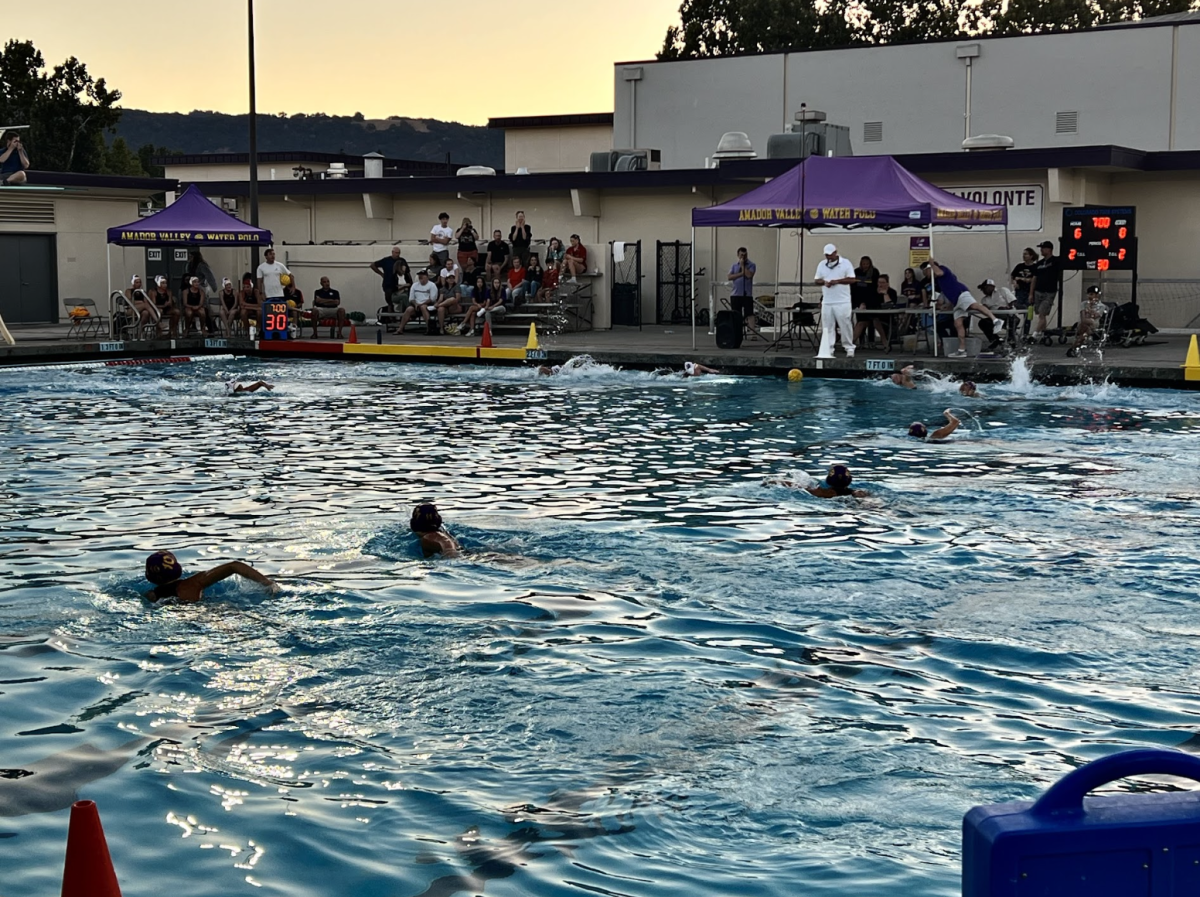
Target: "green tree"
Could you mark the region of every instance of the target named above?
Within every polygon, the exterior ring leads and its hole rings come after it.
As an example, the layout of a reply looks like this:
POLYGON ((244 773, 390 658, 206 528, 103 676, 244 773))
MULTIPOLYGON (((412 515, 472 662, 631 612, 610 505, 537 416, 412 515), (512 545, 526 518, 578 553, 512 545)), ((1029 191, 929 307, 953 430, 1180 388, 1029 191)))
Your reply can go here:
POLYGON ((130 149, 123 138, 118 137, 103 151, 99 173, 106 174, 130 176, 145 176, 146 173, 137 154, 130 149))
POLYGON ((31 125, 26 142, 34 169, 96 173, 104 167, 106 152, 103 134, 116 126, 121 114, 116 105, 121 96, 120 91, 108 90, 104 79, 95 80, 77 58, 71 57, 47 73, 43 56, 31 42, 9 40, 0 53, 0 123, 31 125))
POLYGON ((166 176, 164 167, 153 162, 155 157, 174 156, 184 155, 181 151, 169 149, 161 146, 156 147, 154 144, 148 143, 143 145, 138 149, 137 154, 142 169, 148 176, 160 178, 166 176))
POLYGON ((682 0, 679 25, 669 27, 658 58, 664 60, 798 49, 819 49, 990 34, 1004 35, 1054 31, 1071 31, 1113 23, 1200 9, 1200 0, 682 0))

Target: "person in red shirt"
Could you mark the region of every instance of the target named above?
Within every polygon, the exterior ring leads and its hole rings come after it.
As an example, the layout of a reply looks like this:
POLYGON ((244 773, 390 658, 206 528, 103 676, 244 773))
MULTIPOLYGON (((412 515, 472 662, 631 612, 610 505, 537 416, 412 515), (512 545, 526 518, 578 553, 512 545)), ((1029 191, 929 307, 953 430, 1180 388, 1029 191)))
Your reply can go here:
POLYGON ((540 288, 537 298, 543 300, 555 291, 558 287, 560 274, 559 271, 559 264, 556 260, 552 262, 548 262, 544 270, 540 288))
POLYGON ((578 234, 571 234, 570 239, 570 244, 566 251, 564 263, 568 278, 567 283, 577 283, 577 276, 586 270, 587 262, 587 250, 582 244, 578 234))
POLYGON ((524 283, 526 275, 526 269, 522 263, 520 257, 514 253, 508 273, 508 281, 511 295, 514 305, 523 300, 525 291, 524 283))

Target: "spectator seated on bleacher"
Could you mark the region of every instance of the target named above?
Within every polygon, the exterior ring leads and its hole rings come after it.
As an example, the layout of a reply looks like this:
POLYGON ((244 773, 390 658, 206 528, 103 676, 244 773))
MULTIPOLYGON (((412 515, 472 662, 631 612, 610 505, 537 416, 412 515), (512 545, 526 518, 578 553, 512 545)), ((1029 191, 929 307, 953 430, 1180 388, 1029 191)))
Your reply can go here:
POLYGON ((297 327, 297 331, 302 330, 303 322, 312 317, 303 311, 304 301, 304 295, 295 284, 295 280, 290 280, 283 288, 283 296, 289 310, 289 315, 297 327))
POLYGON ((461 288, 457 284, 455 276, 451 274, 446 276, 444 284, 439 292, 439 297, 436 306, 439 332, 446 333, 446 316, 457 316, 463 313, 461 288))
POLYGON ((511 302, 509 290, 503 284, 498 276, 481 292, 477 291, 474 303, 469 308, 465 319, 460 329, 460 335, 469 336, 474 334, 476 326, 481 319, 495 323, 503 319, 507 311, 507 303, 511 302))
POLYGON ((560 239, 556 237, 552 237, 545 252, 545 266, 548 270, 551 266, 561 266, 565 256, 565 251, 560 239))
POLYGON ((447 279, 453 277, 456 284, 461 283, 463 275, 463 271, 458 265, 457 261, 452 259, 447 259, 439 271, 437 277, 438 286, 442 287, 446 286, 447 279))
MULTIPOLYGON (((477 278, 480 277, 485 277, 483 270, 477 267, 473 258, 469 256, 464 260, 462 269, 457 275, 457 281, 461 289, 473 289, 477 278)), ((463 299, 471 299, 470 295, 464 295, 463 299)))
POLYGON ((426 325, 427 333, 432 333, 431 314, 436 308, 438 300, 438 288, 430 279, 428 271, 420 269, 417 276, 418 282, 411 287, 409 293, 409 305, 403 313, 398 326, 398 332, 403 333, 408 323, 415 315, 420 314, 426 325))
POLYGON ((320 280, 320 288, 314 292, 313 301, 312 322, 314 337, 319 337, 318 325, 324 321, 331 320, 336 322, 337 329, 336 334, 339 339, 343 337, 343 328, 349 320, 345 311, 341 306, 340 291, 331 288, 330 279, 324 275, 320 280))
POLYGON ((518 305, 525 300, 526 288, 526 269, 522 264, 519 256, 514 255, 507 276, 509 291, 513 305, 518 305))
POLYGON ((527 301, 533 301, 538 295, 541 289, 541 282, 544 276, 544 270, 539 261, 537 254, 531 254, 530 262, 526 269, 524 285, 524 294, 527 301))
POLYGON ((564 260, 565 270, 568 276, 567 283, 577 283, 577 276, 586 272, 587 262, 587 249, 583 245, 578 234, 571 234, 570 239, 570 245, 566 250, 564 260))
POLYGON ((502 239, 502 232, 498 229, 493 231, 493 239, 488 244, 486 249, 487 253, 486 276, 490 279, 501 276, 510 258, 510 252, 508 244, 502 239))
POLYGON ((560 272, 560 263, 557 261, 548 261, 541 280, 540 287, 537 296, 538 300, 544 302, 557 290, 559 284, 560 272))

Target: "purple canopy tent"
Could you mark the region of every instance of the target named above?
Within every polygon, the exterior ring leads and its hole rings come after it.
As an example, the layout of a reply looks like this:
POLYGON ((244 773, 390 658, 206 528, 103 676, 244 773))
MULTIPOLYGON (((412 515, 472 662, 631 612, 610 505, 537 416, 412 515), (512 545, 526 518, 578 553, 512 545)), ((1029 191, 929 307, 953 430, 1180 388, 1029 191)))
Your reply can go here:
MULTIPOLYGON (((892 229, 898 227, 929 227, 931 255, 933 226, 1004 225, 1007 255, 1007 208, 969 201, 932 185, 911 174, 890 156, 842 157, 811 156, 786 173, 724 204, 692 209, 692 241, 695 245, 695 227, 798 227, 801 233, 800 265, 803 265, 803 230, 825 227, 892 229)), ((695 274, 692 270, 693 345, 695 349, 695 274)))
MULTIPOLYGON (((107 241, 109 245, 130 246, 149 246, 192 245, 230 247, 265 245, 271 243, 271 232, 245 223, 227 213, 206 197, 196 185, 192 183, 172 205, 143 219, 107 229, 107 241)), ((117 310, 113 307, 111 287, 111 256, 108 260, 108 280, 110 288, 110 321, 117 310)))

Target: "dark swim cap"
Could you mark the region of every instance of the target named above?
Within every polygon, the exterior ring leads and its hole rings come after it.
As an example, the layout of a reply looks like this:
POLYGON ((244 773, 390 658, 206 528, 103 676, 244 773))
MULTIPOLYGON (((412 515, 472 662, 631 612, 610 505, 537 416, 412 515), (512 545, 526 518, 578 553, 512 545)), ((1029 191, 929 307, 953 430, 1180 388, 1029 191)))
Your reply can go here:
POLYGON ((422 503, 415 508, 412 514, 410 525, 411 530, 418 533, 435 532, 442 527, 442 519, 435 505, 431 503, 422 503))
POLYGON ((156 585, 163 585, 179 579, 183 573, 182 566, 171 552, 160 551, 153 554, 146 560, 145 571, 146 579, 156 585))
POLYGON ((923 423, 915 422, 909 426, 908 435, 917 438, 923 439, 927 437, 928 433, 926 426, 923 423))
POLYGON ((826 480, 826 484, 835 491, 840 493, 848 490, 853 478, 848 468, 845 465, 837 464, 830 467, 826 480))

